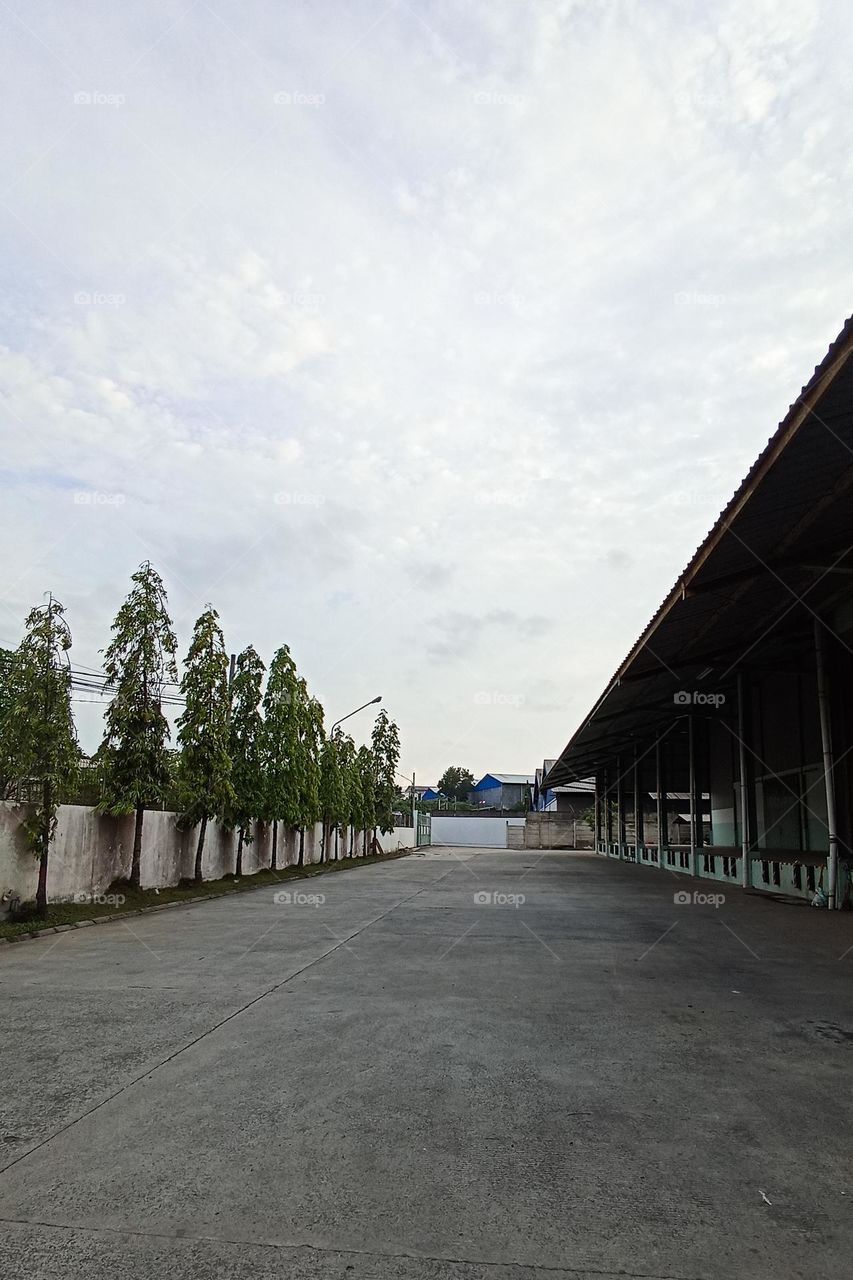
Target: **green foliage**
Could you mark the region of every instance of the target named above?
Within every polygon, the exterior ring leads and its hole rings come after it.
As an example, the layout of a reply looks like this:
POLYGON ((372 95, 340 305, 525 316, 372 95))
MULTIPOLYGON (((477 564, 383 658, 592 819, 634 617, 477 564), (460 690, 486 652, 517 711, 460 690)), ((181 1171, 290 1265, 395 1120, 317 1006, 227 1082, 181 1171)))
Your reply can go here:
POLYGON ((263 756, 265 773, 265 785, 262 817, 267 821, 283 821, 287 826, 300 826, 301 806, 304 783, 302 778, 300 740, 301 724, 299 679, 294 661, 287 645, 282 645, 271 662, 263 704, 264 710, 263 756))
POLYGON ((327 828, 338 827, 345 823, 347 815, 347 798, 342 766, 341 752, 343 736, 338 728, 331 737, 324 740, 321 750, 320 759, 319 804, 321 818, 327 828))
POLYGON ((396 776, 400 755, 400 740, 398 727, 383 708, 378 715, 372 733, 372 775, 375 798, 375 816, 373 825, 378 825, 383 834, 393 831, 393 814, 396 790, 396 776))
POLYGON ((355 768, 359 784, 357 795, 358 808, 353 818, 353 823, 357 830, 364 831, 372 830, 377 821, 375 783, 374 779, 376 763, 372 751, 363 745, 356 753, 355 768))
POLYGON ((209 606, 196 622, 180 687, 187 704, 178 721, 178 739, 181 751, 178 778, 182 824, 189 826, 216 816, 225 816, 234 809, 234 795, 231 779, 228 673, 228 660, 216 611, 209 606))
POLYGON ((14 652, 0 647, 0 800, 13 797, 15 780, 12 759, 6 754, 11 745, 11 741, 7 741, 7 736, 4 732, 4 727, 7 723, 12 697, 14 665, 14 652))
POLYGON ((264 806, 263 753, 264 724, 260 709, 263 678, 266 668, 253 646, 249 645, 236 659, 235 675, 231 690, 231 709, 229 747, 232 768, 231 781, 234 792, 234 803, 228 818, 241 830, 243 843, 251 842, 250 825, 253 819, 260 817, 264 806))
POLYGON ((305 680, 300 680, 300 753, 301 757, 300 780, 300 825, 308 828, 321 818, 320 792, 321 772, 321 752, 324 741, 323 710, 318 700, 308 696, 305 680))
POLYGON ((105 716, 105 735, 96 759, 102 770, 102 790, 99 811, 115 815, 127 814, 140 806, 162 802, 171 783, 168 745, 170 730, 160 702, 166 682, 177 682, 178 676, 175 658, 177 643, 168 613, 165 590, 158 572, 146 560, 132 576, 133 587, 117 614, 112 629, 112 639, 104 655, 105 688, 115 691, 105 716))
POLYGON ((355 816, 361 806, 360 788, 356 762, 356 751, 355 744, 350 735, 338 731, 339 739, 339 756, 344 800, 342 812, 342 825, 348 825, 354 822, 355 816))
POLYGON ((38 909, 46 913, 47 857, 56 826, 57 810, 61 792, 73 784, 79 767, 80 753, 73 722, 70 698, 71 680, 65 656, 72 643, 62 604, 51 596, 47 604, 33 608, 26 619, 26 634, 15 653, 9 669, 0 734, 0 757, 10 778, 28 780, 35 785, 35 799, 24 825, 29 844, 40 861, 38 909))
POLYGON ((466 801, 469 793, 473 788, 475 781, 473 775, 470 771, 459 766, 449 766, 437 783, 437 789, 443 796, 461 801, 466 801))

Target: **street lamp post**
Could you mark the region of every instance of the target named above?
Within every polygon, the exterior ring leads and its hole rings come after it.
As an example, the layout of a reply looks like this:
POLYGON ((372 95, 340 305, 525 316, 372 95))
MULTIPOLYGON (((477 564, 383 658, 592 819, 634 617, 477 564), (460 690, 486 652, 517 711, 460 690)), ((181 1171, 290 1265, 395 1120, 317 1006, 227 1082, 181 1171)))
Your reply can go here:
POLYGON ((332 724, 328 735, 331 736, 339 725, 368 706, 380 703, 383 697, 379 695, 368 702, 357 708, 332 724))

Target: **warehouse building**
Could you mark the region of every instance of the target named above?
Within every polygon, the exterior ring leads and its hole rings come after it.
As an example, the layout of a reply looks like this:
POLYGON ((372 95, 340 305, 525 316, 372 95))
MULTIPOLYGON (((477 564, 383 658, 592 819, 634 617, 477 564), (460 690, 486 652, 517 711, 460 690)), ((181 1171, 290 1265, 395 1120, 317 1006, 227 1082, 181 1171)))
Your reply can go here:
POLYGON ((501 811, 529 807, 534 779, 533 775, 498 773, 487 773, 480 779, 469 793, 469 802, 479 807, 501 811))
POLYGON ((542 782, 548 789, 595 777, 595 846, 601 854, 777 893, 807 897, 836 908, 848 902, 853 836, 853 319, 844 328, 665 601, 542 782))

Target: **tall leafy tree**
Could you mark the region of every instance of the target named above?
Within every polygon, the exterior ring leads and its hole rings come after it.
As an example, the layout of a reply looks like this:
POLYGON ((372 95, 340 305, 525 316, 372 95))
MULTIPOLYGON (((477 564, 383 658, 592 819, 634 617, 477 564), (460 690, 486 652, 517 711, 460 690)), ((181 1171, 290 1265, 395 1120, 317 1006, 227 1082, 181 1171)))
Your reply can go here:
POLYGON ((337 853, 337 837, 339 829, 345 818, 347 798, 341 764, 341 746, 342 734, 339 729, 334 732, 333 736, 323 741, 320 756, 319 806, 323 827, 323 834, 321 848, 321 860, 330 861, 337 853), (329 851, 329 841, 333 829, 336 836, 335 850, 329 851))
POLYGON ((119 815, 136 812, 130 876, 131 886, 140 886, 141 849, 145 806, 162 801, 172 782, 168 751, 170 728, 161 708, 165 683, 179 680, 175 659, 177 644, 168 612, 164 585, 157 571, 146 560, 132 576, 133 587, 117 613, 112 629, 112 639, 103 656, 107 688, 114 692, 105 717, 105 735, 97 756, 103 772, 99 811, 119 815))
POLYGON ((464 801, 474 786, 474 778, 472 773, 467 769, 457 766, 449 766, 438 781, 437 788, 440 794, 449 798, 464 801))
POLYGON ((362 803, 360 780, 355 744, 351 736, 344 734, 341 743, 341 767, 344 784, 345 799, 344 812, 344 825, 350 828, 348 838, 345 833, 345 856, 354 856, 355 836, 355 823, 360 812, 362 803), (347 838, 349 846, 347 851, 347 838))
POLYGON ((23 828, 39 864, 36 911, 43 918, 47 913, 47 882, 49 849, 55 830, 61 793, 73 784, 79 768, 80 752, 73 722, 70 699, 71 679, 65 655, 71 646, 71 636, 61 603, 50 596, 47 604, 33 608, 25 621, 26 633, 11 662, 0 733, 0 754, 10 775, 34 784, 36 797, 23 828))
POLYGON ((14 663, 14 651, 0 648, 0 800, 13 799, 18 782, 13 773, 13 760, 7 756, 13 740, 7 740, 4 729, 12 702, 14 663))
POLYGON ((228 660, 217 612, 209 605, 196 622, 185 666, 181 689, 187 705, 178 720, 178 739, 181 750, 178 781, 181 800, 181 822, 186 825, 199 825, 194 874, 197 884, 202 881, 202 858, 207 825, 210 818, 227 816, 234 808, 234 794, 231 782, 228 671, 228 660))
POLYGON ((301 764, 300 740, 299 681, 295 663, 287 645, 282 645, 275 654, 270 665, 264 701, 264 721, 263 752, 265 783, 262 817, 272 824, 271 870, 277 869, 277 827, 280 820, 287 826, 298 827, 300 822, 301 764))
POLYGON ((356 766, 359 780, 358 809, 355 822, 356 830, 362 833, 362 849, 365 856, 368 852, 368 839, 376 824, 375 775, 375 760, 371 749, 363 745, 358 751, 356 757, 356 766))
POLYGON ((323 710, 318 700, 308 695, 307 686, 304 680, 299 680, 300 694, 300 826, 299 865, 304 866, 304 847, 306 827, 314 825, 321 817, 320 800, 320 755, 324 737, 323 710))
POLYGON ((243 846, 251 841, 251 822, 262 814, 264 803, 263 739, 264 726, 260 708, 263 677, 266 667, 251 644, 236 659, 235 674, 231 690, 231 710, 229 748, 232 766, 231 780, 234 793, 234 802, 230 817, 238 831, 235 871, 237 877, 242 875, 243 846))
POLYGON ((395 779, 400 757, 400 739, 398 727, 388 716, 384 707, 377 716, 372 733, 372 751, 375 771, 374 775, 376 822, 382 832, 387 833, 393 831, 393 813, 396 792, 395 779))

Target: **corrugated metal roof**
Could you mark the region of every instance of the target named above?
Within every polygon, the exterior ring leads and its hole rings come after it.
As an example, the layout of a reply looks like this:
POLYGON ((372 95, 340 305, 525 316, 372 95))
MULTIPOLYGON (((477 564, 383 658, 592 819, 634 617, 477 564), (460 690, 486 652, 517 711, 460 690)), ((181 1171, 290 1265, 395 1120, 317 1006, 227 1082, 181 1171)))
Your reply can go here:
POLYGON ((842 561, 853 543, 853 362, 853 321, 851 317, 707 536, 543 783, 551 787, 591 773, 613 749, 613 742, 639 741, 667 718, 672 719, 673 693, 685 679, 700 683, 704 671, 724 681, 753 649, 781 639, 773 628, 795 609, 798 596, 809 590, 811 610, 835 588, 830 574, 822 572, 837 557, 842 561))
POLYGON ((490 778, 497 784, 527 784, 532 785, 534 781, 534 777, 530 775, 495 773, 490 772, 483 776, 474 789, 478 788, 490 778))

